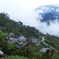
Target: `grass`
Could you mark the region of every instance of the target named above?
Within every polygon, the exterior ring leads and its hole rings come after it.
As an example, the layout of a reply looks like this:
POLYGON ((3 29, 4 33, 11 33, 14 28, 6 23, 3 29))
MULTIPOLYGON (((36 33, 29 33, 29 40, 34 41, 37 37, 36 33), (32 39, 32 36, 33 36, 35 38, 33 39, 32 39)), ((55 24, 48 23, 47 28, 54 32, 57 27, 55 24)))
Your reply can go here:
POLYGON ((29 59, 25 57, 15 56, 6 56, 7 59, 29 59))
POLYGON ((59 59, 59 53, 55 52, 52 58, 53 59, 59 59))

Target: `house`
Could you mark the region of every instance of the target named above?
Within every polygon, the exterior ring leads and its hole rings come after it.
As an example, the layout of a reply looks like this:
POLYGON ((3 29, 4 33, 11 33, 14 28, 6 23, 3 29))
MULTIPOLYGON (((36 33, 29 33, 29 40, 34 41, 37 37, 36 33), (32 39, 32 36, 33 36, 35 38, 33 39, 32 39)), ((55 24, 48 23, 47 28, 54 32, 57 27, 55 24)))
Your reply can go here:
POLYGON ((0 57, 3 57, 4 53, 0 50, 0 57))
POLYGON ((9 36, 10 37, 12 38, 16 36, 15 35, 14 33, 10 33, 9 36))
POLYGON ((6 38, 11 40, 16 37, 14 33, 10 33, 6 38))
POLYGON ((22 41, 26 41, 27 37, 26 39, 22 34, 19 38, 18 36, 18 40, 24 42, 22 41))
POLYGON ((54 49, 52 48, 43 48, 38 52, 42 52, 44 54, 41 56, 46 56, 44 57, 42 58, 44 59, 52 59, 52 57, 54 53, 54 49))
POLYGON ((18 37, 16 37, 14 33, 10 33, 8 36, 8 43, 18 43, 20 45, 26 45, 27 43, 27 38, 26 38, 22 35, 18 37))
POLYGON ((8 43, 18 43, 18 38, 13 38, 9 40, 8 39, 8 43))
POLYGON ((8 39, 8 43, 17 43, 18 41, 18 39, 14 33, 10 33, 6 38, 8 39))
POLYGON ((37 38, 34 38, 33 37, 32 42, 35 46, 39 46, 40 42, 37 38))
POLYGON ((38 52, 46 53, 48 49, 50 52, 50 48, 43 48, 38 52))
POLYGON ((22 34, 19 38, 18 36, 18 40, 19 42, 17 43, 24 46, 28 44, 28 42, 27 38, 25 38, 22 34))

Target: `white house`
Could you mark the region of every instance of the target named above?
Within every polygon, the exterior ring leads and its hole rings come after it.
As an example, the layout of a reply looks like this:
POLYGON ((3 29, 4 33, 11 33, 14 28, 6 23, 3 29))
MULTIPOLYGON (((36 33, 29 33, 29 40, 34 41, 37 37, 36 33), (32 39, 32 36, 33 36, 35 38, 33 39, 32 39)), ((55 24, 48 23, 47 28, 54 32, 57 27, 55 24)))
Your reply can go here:
POLYGON ((4 54, 0 49, 0 56, 1 58, 4 54))
POLYGON ((45 53, 47 50, 50 50, 50 48, 42 48, 39 52, 45 53))
POLYGON ((26 41, 27 37, 26 39, 22 34, 19 38, 18 36, 18 40, 24 42, 22 41, 26 41))
POLYGON ((0 55, 3 54, 4 54, 0 49, 0 55))

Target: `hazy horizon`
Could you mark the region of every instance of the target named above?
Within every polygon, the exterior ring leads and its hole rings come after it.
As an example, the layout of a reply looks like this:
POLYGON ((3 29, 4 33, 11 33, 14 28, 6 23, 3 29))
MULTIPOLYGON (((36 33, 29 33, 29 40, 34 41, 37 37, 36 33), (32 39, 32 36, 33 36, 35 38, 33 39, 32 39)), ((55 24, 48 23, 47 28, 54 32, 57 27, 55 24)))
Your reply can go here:
MULTIPOLYGON (((44 0, 9 0, 11 1, 7 0, 0 0, 0 13, 3 12, 8 13, 11 19, 16 20, 14 21, 19 21, 23 22, 23 24, 36 27, 38 29, 43 33, 49 33, 50 34, 59 36, 59 27, 58 29, 59 23, 57 22, 51 23, 51 24, 49 27, 46 23, 42 23, 36 19, 39 17, 39 16, 35 9, 41 6, 48 5, 58 5, 59 4, 58 0, 48 0, 50 1, 44 0)), ((42 18, 41 16, 40 19, 42 18)), ((40 12, 41 12, 41 11, 40 10, 40 12)))

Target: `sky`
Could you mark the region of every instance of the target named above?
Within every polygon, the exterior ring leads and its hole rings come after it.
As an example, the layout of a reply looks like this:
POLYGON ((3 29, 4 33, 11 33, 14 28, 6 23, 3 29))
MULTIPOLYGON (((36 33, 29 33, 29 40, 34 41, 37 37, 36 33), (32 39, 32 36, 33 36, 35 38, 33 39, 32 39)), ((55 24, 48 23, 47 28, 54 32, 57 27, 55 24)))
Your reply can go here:
MULTIPOLYGON (((58 29, 59 23, 58 22, 54 23, 51 23, 50 27, 49 25, 48 27, 46 23, 42 23, 39 21, 37 21, 37 19, 39 16, 37 12, 34 10, 37 8, 44 5, 58 4, 59 4, 59 1, 58 3, 59 0, 4 0, 0 0, 0 13, 3 12, 8 13, 11 19, 15 20, 16 21, 22 21, 23 23, 23 24, 36 27, 38 29, 42 32, 45 33, 47 33, 55 35, 59 35, 59 27, 58 29), (55 28, 55 29, 54 30, 54 28, 55 28), (43 31, 43 29, 44 29, 44 30, 43 31)), ((41 17, 40 18, 41 20, 41 17)))

